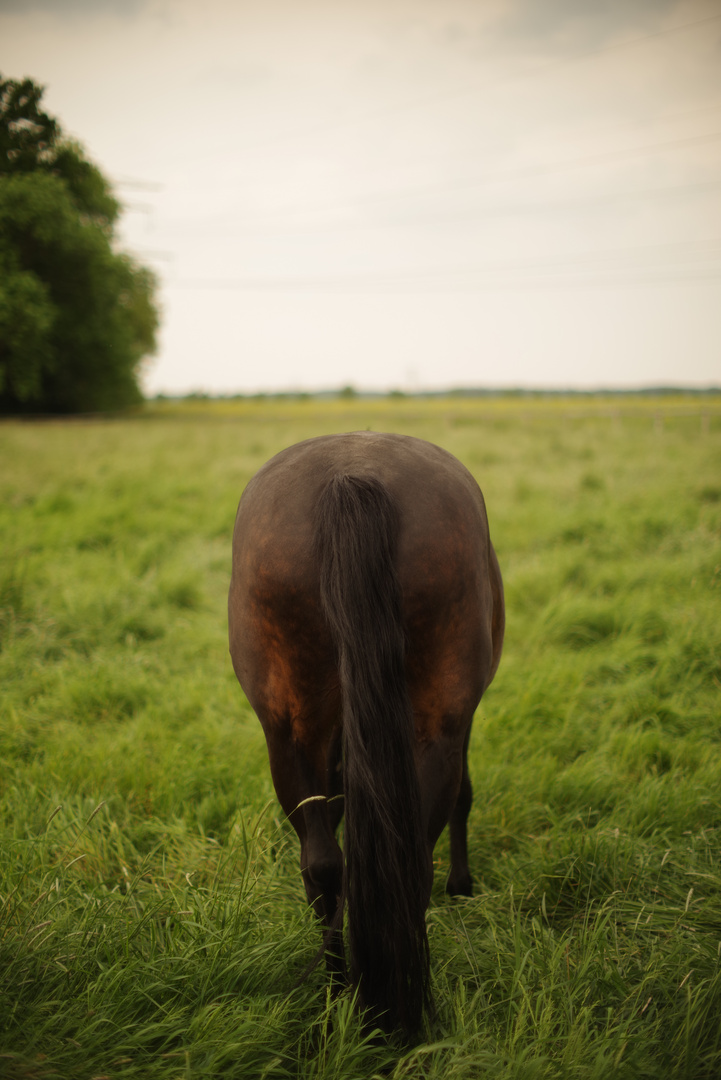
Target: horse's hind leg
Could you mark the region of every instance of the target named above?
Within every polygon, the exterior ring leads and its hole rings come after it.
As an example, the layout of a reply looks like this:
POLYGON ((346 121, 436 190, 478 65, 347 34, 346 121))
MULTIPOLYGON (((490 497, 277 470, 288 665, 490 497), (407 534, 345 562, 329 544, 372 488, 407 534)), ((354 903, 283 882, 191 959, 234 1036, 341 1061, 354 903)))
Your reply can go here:
POLYGON ((325 927, 326 939, 326 966, 332 981, 345 980, 345 964, 342 929, 343 908, 341 902, 343 863, 342 854, 335 838, 326 802, 315 801, 304 804, 303 811, 305 822, 304 834, 301 838, 301 870, 308 900, 325 927))
POLYGON ((467 821, 472 802, 472 790, 467 761, 467 754, 471 730, 469 725, 463 748, 462 773, 458 796, 449 820, 451 867, 446 887, 447 893, 452 896, 472 896, 473 889, 468 860, 467 841, 467 821))
POLYGON ((342 890, 343 856, 334 834, 342 812, 342 799, 333 798, 340 793, 334 770, 325 766, 314 768, 302 747, 293 737, 286 733, 281 737, 274 737, 266 731, 271 771, 278 797, 300 840, 300 866, 308 901, 324 925, 326 936, 326 965, 332 980, 346 979, 342 931, 342 911, 340 900, 342 890))

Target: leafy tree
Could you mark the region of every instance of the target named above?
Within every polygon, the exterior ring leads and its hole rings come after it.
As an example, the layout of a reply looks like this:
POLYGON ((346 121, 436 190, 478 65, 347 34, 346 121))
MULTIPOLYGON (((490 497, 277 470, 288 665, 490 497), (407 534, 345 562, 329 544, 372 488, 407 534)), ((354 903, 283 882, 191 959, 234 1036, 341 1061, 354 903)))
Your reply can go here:
POLYGON ((121 408, 141 400, 138 377, 142 359, 154 351, 158 317, 155 301, 156 280, 151 272, 114 248, 114 228, 121 208, 103 174, 85 156, 81 146, 63 138, 59 124, 41 109, 42 89, 28 79, 18 82, 0 78, 0 410, 67 412, 121 408))

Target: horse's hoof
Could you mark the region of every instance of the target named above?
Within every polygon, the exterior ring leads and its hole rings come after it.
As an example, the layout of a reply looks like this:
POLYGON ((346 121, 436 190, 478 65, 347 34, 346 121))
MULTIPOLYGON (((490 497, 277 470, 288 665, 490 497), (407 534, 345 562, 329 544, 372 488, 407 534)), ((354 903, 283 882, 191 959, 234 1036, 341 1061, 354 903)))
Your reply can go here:
POLYGON ((473 886, 470 874, 460 877, 456 882, 449 879, 446 889, 447 894, 451 897, 473 897, 473 886))

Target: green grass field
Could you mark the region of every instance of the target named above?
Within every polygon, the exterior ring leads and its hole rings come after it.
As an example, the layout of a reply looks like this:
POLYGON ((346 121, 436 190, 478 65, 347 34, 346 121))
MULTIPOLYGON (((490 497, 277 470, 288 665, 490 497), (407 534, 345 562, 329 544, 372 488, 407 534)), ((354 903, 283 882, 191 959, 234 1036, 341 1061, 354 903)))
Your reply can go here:
POLYGON ((660 398, 217 402, 155 406, 130 419, 0 424, 0 1077, 20 1078, 392 1077, 397 1078, 718 1078, 721 1066, 721 399, 660 398), (443 894, 448 855, 445 836, 436 849, 437 876, 428 920, 437 1011, 421 1044, 410 1048, 375 1038, 363 1030, 347 996, 329 1002, 322 967, 299 987, 293 985, 320 941, 301 888, 297 843, 274 798, 261 730, 235 681, 227 652, 225 611, 232 525, 238 498, 250 475, 279 448, 311 435, 366 427, 415 434, 441 444, 462 459, 482 484, 506 587, 507 637, 501 668, 477 715, 470 757, 475 799, 468 830, 476 897, 450 903, 443 894))

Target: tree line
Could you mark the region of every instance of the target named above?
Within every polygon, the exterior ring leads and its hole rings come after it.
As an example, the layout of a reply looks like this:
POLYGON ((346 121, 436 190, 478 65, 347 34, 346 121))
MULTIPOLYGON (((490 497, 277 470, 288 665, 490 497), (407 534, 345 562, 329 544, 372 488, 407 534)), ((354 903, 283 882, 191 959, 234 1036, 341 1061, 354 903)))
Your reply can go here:
POLYGON ((43 88, 28 78, 18 81, 0 77, 0 413, 65 413, 122 409, 142 401, 139 379, 142 361, 155 351, 158 316, 155 275, 130 256, 117 250, 115 230, 121 209, 108 180, 86 156, 81 144, 64 137, 60 124, 42 109, 43 88))

